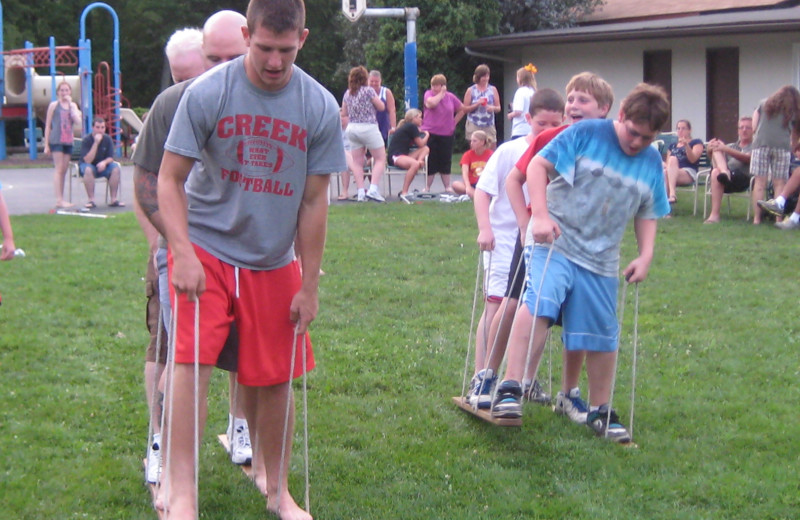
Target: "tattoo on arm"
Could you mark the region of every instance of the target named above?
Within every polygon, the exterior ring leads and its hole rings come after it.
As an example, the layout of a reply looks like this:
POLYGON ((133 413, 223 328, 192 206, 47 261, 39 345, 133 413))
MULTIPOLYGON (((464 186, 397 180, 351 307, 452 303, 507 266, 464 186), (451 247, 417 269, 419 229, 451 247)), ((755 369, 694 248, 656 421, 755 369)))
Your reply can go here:
POLYGON ((152 215, 158 212, 157 185, 158 178, 156 174, 137 167, 134 174, 134 182, 137 200, 142 209, 147 217, 152 220, 152 215))

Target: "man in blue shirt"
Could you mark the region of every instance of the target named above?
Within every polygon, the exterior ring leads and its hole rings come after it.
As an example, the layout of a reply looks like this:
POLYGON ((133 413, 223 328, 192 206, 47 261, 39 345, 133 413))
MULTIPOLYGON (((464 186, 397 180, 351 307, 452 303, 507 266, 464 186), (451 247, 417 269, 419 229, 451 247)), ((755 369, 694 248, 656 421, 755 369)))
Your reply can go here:
POLYGON ((102 117, 96 116, 94 120, 91 134, 82 139, 79 169, 79 174, 83 179, 89 201, 84 205, 88 210, 97 207, 94 200, 95 190, 95 178, 100 177, 106 178, 109 186, 111 198, 110 207, 120 207, 125 205, 117 199, 120 181, 120 164, 114 160, 113 155, 114 146, 110 136, 106 134, 106 122, 102 117))

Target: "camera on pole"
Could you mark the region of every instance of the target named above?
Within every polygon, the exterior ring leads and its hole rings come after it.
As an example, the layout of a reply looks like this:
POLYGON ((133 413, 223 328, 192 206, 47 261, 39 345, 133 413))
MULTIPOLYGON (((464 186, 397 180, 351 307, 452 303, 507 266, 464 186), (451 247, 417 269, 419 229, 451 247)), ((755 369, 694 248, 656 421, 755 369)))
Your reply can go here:
POLYGON ((343 12, 348 19, 352 22, 356 22, 363 14, 366 9, 366 0, 342 0, 342 8, 343 12))

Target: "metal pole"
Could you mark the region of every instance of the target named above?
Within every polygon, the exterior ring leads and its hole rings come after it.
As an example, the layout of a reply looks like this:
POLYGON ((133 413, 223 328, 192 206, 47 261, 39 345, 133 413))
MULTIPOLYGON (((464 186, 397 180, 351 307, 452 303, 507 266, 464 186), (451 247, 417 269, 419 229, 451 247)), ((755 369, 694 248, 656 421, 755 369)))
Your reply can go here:
POLYGON ((365 10, 363 15, 369 17, 386 17, 405 18, 407 27, 407 40, 404 50, 404 99, 405 109, 414 108, 418 107, 417 51, 416 38, 416 20, 419 16, 420 12, 418 8, 414 7, 408 8, 369 8, 365 10))
MULTIPOLYGON (((27 101, 28 123, 29 151, 29 157, 32 161, 37 159, 37 148, 35 128, 35 117, 33 111, 33 87, 32 83, 33 69, 33 53, 29 51, 26 55, 26 68, 27 101)), ((25 49, 33 49, 33 44, 29 41, 25 41, 25 49)))

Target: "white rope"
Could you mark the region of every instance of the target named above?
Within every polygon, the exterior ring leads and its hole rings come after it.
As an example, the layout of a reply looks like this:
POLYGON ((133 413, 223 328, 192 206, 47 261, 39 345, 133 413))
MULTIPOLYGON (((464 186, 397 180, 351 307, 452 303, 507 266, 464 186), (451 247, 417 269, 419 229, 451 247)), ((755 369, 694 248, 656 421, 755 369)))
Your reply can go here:
POLYGON ((304 434, 305 488, 304 500, 306 513, 311 514, 310 505, 310 490, 309 467, 308 431, 308 413, 307 390, 307 371, 306 334, 302 334, 302 352, 303 374, 302 380, 303 396, 303 414, 304 434))
POLYGON ((623 320, 628 283, 627 279, 623 278, 622 294, 620 296, 618 327, 618 342, 614 364, 614 368, 612 374, 611 387, 608 404, 606 423, 606 429, 604 435, 606 439, 608 436, 608 426, 610 421, 616 382, 616 375, 619 358, 619 349, 621 341, 623 320))
MULTIPOLYGON (((288 382, 286 406, 285 411, 283 432, 281 444, 281 453, 278 477, 277 513, 280 517, 280 507, 282 495, 284 473, 284 466, 286 459, 286 452, 288 428, 289 423, 293 389, 292 388, 292 381, 296 359, 296 343, 298 331, 298 326, 296 326, 294 332, 292 340, 290 362, 289 378, 288 382)), ((303 369, 304 373, 306 368, 304 365, 303 369)))
POLYGON ((165 393, 167 396, 168 406, 166 450, 165 454, 166 458, 166 464, 162 465, 167 469, 167 477, 162 479, 165 490, 164 493, 164 501, 163 505, 165 520, 169 518, 170 479, 169 477, 172 470, 171 465, 172 440, 174 408, 174 379, 175 357, 175 349, 177 322, 178 302, 177 291, 173 301, 173 307, 171 317, 168 353, 168 372, 165 387, 165 393))
POLYGON ((630 415, 630 425, 629 427, 631 439, 633 438, 634 416, 635 393, 636 385, 637 354, 638 340, 638 327, 639 305, 639 283, 635 282, 634 317, 633 340, 633 346, 631 394, 630 415))
MULTIPOLYGON (((150 396, 149 409, 149 416, 147 438, 147 447, 146 454, 148 454, 145 481, 147 478, 147 473, 150 470, 149 465, 150 459, 149 455, 153 444, 152 438, 154 433, 153 414, 153 409, 158 401, 157 397, 158 393, 158 384, 160 378, 156 367, 153 376, 153 382, 150 396)), ((155 361, 153 365, 158 366, 161 354, 162 331, 163 323, 163 316, 159 308, 156 341, 155 361)), ((163 431, 163 407, 159 416, 160 431, 163 431)))
POLYGON ((194 463, 195 509, 197 511, 199 507, 199 431, 200 428, 199 409, 200 398, 199 393, 199 328, 200 308, 199 295, 195 300, 194 327, 194 390, 194 436, 193 440, 194 454, 193 453, 194 463))
POLYGON ((475 313, 477 304, 477 298, 481 276, 482 258, 482 254, 479 252, 478 256, 474 292, 468 338, 466 353, 465 364, 463 375, 461 396, 466 395, 466 390, 467 376, 469 369, 470 356, 473 342, 473 337, 472 335, 474 328, 475 313))
MULTIPOLYGON (((500 317, 495 335, 492 341, 491 348, 488 350, 483 368, 484 369, 488 368, 489 361, 492 357, 496 347, 497 347, 499 337, 504 323, 506 310, 509 304, 510 296, 503 297, 503 305, 498 310, 500 317)), ((516 265, 512 282, 516 280, 523 262, 522 263, 523 258, 521 254, 516 265)), ((521 298, 518 299, 516 308, 518 309, 521 298)), ((506 292, 508 292, 509 287, 508 286, 506 292)))
MULTIPOLYGON (((532 320, 530 336, 523 375, 523 381, 527 379, 529 375, 528 371, 532 356, 532 352, 536 326, 542 289, 551 258, 554 248, 552 244, 551 244, 548 251, 542 271, 535 301, 534 309, 530 309, 532 320)), ((537 244, 534 243, 533 250, 532 249, 530 260, 533 261, 533 252, 537 244)), ((533 376, 538 372, 538 363, 533 376)))

